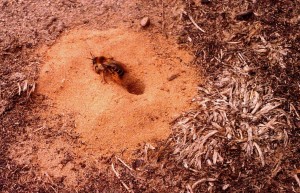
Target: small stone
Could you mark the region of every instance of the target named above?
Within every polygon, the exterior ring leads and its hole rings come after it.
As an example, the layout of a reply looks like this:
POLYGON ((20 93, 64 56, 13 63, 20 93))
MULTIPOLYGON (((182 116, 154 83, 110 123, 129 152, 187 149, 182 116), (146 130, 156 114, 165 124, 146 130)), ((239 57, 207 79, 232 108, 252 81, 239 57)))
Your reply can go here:
POLYGON ((150 21, 149 17, 145 17, 141 20, 140 24, 142 27, 146 27, 150 25, 150 21))
POLYGON ((179 77, 181 75, 177 73, 178 74, 174 74, 168 78, 166 79, 169 81, 171 81, 179 77))

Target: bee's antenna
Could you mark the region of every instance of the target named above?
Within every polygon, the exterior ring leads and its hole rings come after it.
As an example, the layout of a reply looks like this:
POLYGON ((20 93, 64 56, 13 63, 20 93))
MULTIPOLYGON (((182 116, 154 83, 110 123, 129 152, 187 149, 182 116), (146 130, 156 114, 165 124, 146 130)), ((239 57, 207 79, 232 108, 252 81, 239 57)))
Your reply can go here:
POLYGON ((92 60, 94 60, 92 59, 96 57, 92 54, 89 44, 85 41, 85 42, 87 46, 90 51, 91 58, 87 58, 92 60))
POLYGON ((91 51, 90 53, 93 59, 95 57, 92 53, 91 51))
POLYGON ((93 58, 95 58, 93 54, 91 53, 93 52, 90 52, 91 56, 91 58, 87 58, 93 60, 93 58))

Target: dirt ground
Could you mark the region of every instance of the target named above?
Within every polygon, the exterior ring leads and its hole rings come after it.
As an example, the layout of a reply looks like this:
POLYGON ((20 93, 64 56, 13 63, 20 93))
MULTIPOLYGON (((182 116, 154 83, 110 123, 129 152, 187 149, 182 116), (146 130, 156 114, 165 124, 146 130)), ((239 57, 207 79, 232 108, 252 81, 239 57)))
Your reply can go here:
MULTIPOLYGON (((137 148, 138 144, 150 143, 167 138, 170 134, 169 123, 181 112, 191 107, 191 98, 196 95, 195 87, 199 81, 196 68, 187 67, 192 58, 187 52, 176 49, 176 42, 171 42, 158 35, 155 39, 145 32, 129 32, 122 29, 103 31, 73 30, 55 43, 50 49, 39 54, 45 57, 45 62, 40 71, 36 93, 45 96, 49 102, 47 110, 38 116, 45 120, 52 115, 56 114, 64 116, 69 115, 64 121, 64 125, 58 129, 63 130, 65 125, 74 121, 74 132, 78 133, 80 140, 85 145, 72 150, 78 159, 88 160, 92 157, 97 158, 103 156, 108 156, 113 153, 122 154, 129 160, 133 150, 137 148), (119 85, 108 78, 107 83, 102 82, 102 77, 94 72, 89 56, 90 52, 105 56, 110 55, 120 61, 126 61, 127 75, 123 78, 122 83, 132 85, 139 94, 130 93, 123 84, 119 85), (174 75, 179 76, 173 80, 168 79, 174 75)), ((31 163, 35 162, 49 175, 57 177, 63 173, 66 177, 64 182, 68 182, 72 167, 66 167, 61 171, 57 167, 62 159, 58 150, 64 148, 65 144, 59 140, 55 140, 47 148, 48 153, 38 152, 35 159, 31 156, 19 160, 19 164, 31 163)), ((39 141, 37 144, 35 140, 31 143, 26 143, 28 147, 37 146, 40 150, 46 146, 46 141, 39 141)), ((11 158, 16 155, 21 148, 17 147, 11 149, 11 158)), ((49 123, 45 121, 43 127, 38 132, 47 128, 49 123)))
MULTIPOLYGON (((0 3, 0 64, 0 137, 0 192, 191 192, 299 192, 300 154, 299 131, 300 123, 299 110, 300 84, 299 16, 300 8, 299 1, 188 1, 173 0, 165 1, 58 0, 40 3, 35 1, 6 0, 0 3), (188 160, 180 160, 175 152, 179 141, 172 126, 182 120, 177 118, 188 116, 191 109, 196 110, 201 108, 194 102, 203 98, 200 88, 214 84, 225 69, 236 69, 248 67, 247 76, 271 88, 274 99, 282 101, 280 113, 284 112, 287 123, 283 128, 288 140, 275 140, 268 138, 256 141, 261 147, 266 146, 266 150, 255 152, 253 157, 246 155, 240 142, 234 144, 218 134, 224 144, 218 147, 224 158, 221 164, 208 164, 199 170, 188 165, 188 160), (102 77, 95 73, 92 66, 91 54, 96 56, 105 55, 125 64, 128 72, 120 84, 107 76, 107 83, 102 81, 102 77), (150 17, 150 26, 141 27, 140 22, 144 16, 150 17), (261 166, 262 151, 267 165, 261 166)), ((189 140, 186 136, 190 128, 183 128, 184 141, 189 140)), ((264 117, 257 125, 261 124, 269 118, 264 117)), ((279 130, 272 128, 271 136, 279 130)), ((198 119, 197 111, 192 117, 198 119)))

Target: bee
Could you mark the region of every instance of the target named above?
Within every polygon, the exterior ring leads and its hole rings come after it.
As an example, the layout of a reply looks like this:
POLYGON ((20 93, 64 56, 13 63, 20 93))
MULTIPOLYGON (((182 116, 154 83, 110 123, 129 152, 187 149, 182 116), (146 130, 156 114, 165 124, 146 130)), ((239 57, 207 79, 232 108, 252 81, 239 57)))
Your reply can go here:
POLYGON ((102 73, 102 78, 103 82, 107 82, 105 78, 106 75, 109 74, 114 78, 117 78, 118 82, 119 81, 122 79, 126 72, 124 65, 120 62, 117 61, 112 58, 108 58, 103 56, 96 57, 92 56, 92 61, 95 72, 99 74, 102 73))

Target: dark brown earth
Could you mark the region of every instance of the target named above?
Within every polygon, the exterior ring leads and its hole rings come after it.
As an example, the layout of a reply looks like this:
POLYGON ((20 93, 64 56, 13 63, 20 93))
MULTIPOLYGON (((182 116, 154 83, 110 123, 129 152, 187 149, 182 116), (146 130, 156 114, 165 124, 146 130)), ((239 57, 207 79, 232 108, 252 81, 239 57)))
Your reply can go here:
MULTIPOLYGON (((300 173, 300 121, 299 116, 300 80, 300 33, 300 5, 299 1, 206 1, 139 1, 82 1, 78 0, 70 1, 59 0, 50 2, 20 1, 7 0, 0 3, 0 125, 0 192, 124 192, 128 191, 141 192, 294 192, 300 192, 300 187, 295 178, 300 173), (67 112, 61 111, 59 104, 69 105, 61 100, 56 101, 47 92, 40 92, 40 80, 47 61, 53 61, 53 55, 49 58, 45 58, 45 52, 59 44, 61 38, 77 30, 107 31, 112 29, 122 29, 128 33, 155 40, 159 37, 164 46, 157 45, 155 54, 163 65, 165 59, 170 60, 176 58, 176 66, 184 55, 193 55, 193 61, 183 60, 183 67, 202 72, 184 77, 185 72, 176 77, 176 73, 166 74, 166 84, 176 84, 184 79, 188 89, 171 87, 171 91, 182 93, 182 98, 178 95, 177 99, 193 98, 192 88, 197 89, 197 84, 213 82, 223 69, 234 67, 235 63, 227 63, 227 56, 242 54, 250 67, 254 69, 248 73, 255 79, 262 79, 272 88, 275 97, 286 99, 283 108, 290 116, 292 127, 287 131, 289 139, 287 146, 277 146, 275 153, 266 158, 268 165, 262 167, 258 161, 244 155, 242 150, 228 145, 223 147, 222 152, 229 158, 225 164, 202 168, 200 173, 186 169, 173 155, 175 142, 167 125, 174 119, 177 113, 174 109, 170 110, 168 105, 162 106, 174 115, 162 118, 162 125, 153 114, 150 124, 156 123, 161 130, 154 138, 148 136, 145 141, 132 140, 134 144, 129 144, 131 151, 121 151, 123 143, 108 144, 118 150, 104 149, 105 155, 99 148, 102 143, 98 143, 96 155, 93 150, 85 151, 92 147, 77 129, 78 120, 74 111, 67 112), (144 29, 140 25, 140 20, 146 16, 150 18, 150 25, 144 29), (191 17, 206 32, 202 32, 191 22, 191 17), (218 61, 220 50, 225 53, 224 61, 218 61), (173 45, 182 49, 167 52, 173 45), (195 187, 191 186, 200 179, 206 179, 195 187), (209 182, 209 178, 216 178, 216 182, 209 182), (184 53, 175 58, 176 52, 184 53), (296 109, 291 111, 291 104, 296 109)), ((110 85, 124 96, 131 96, 111 82, 104 87, 108 92, 110 85)), ((193 107, 183 101, 181 106, 178 110, 178 114, 193 107)), ((122 60, 121 51, 116 50, 113 54, 122 60)), ((147 106, 150 112, 158 111, 147 106)), ((162 73, 167 71, 158 67, 162 73)), ((141 38, 141 42, 149 40, 141 38)), ((151 63, 152 57, 146 62, 151 63)), ((139 129, 148 125, 134 128, 139 129)), ((139 42, 135 45, 143 46, 139 42)), ((166 104, 171 101, 167 99, 166 104)))

